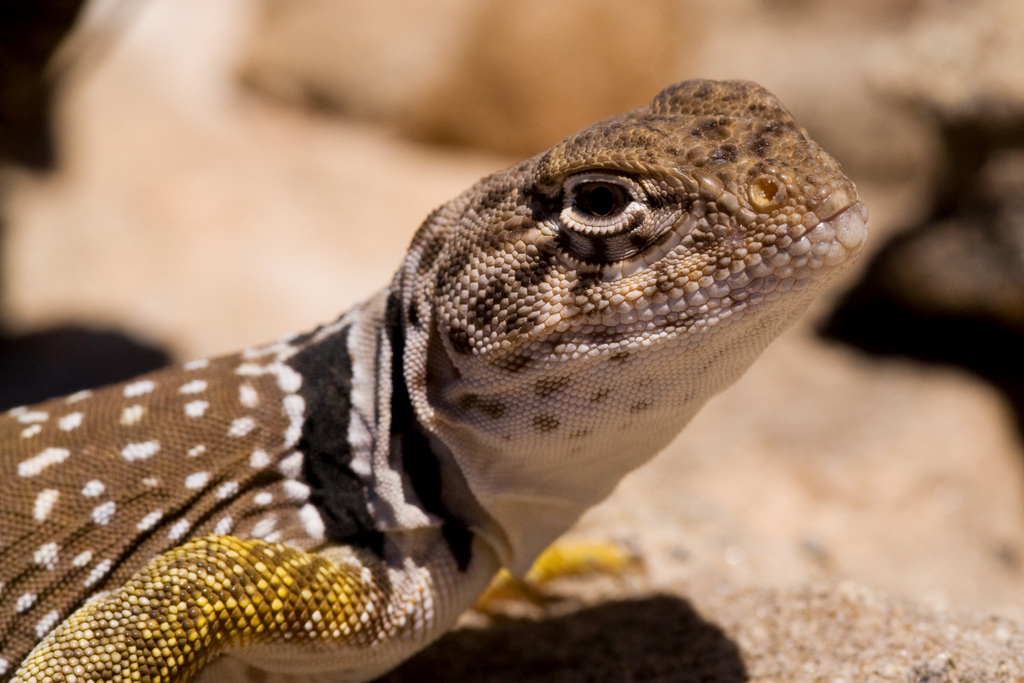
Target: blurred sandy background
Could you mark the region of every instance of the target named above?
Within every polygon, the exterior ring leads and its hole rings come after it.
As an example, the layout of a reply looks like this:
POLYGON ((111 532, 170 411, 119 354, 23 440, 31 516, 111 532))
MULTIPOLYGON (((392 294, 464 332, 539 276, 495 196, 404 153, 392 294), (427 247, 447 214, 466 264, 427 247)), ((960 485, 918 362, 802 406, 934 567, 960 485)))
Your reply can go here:
MULTIPOLYGON (((664 593, 682 596, 738 643, 748 674, 770 680, 771 670, 744 625, 811 585, 840 592, 855 584, 929 615, 994 615, 1024 621, 1024 456, 1020 429, 1024 299, 1024 13, 1013 1, 873 0, 851 3, 781 0, 519 1, 142 0, 92 3, 57 60, 63 77, 54 98, 57 164, 51 173, 3 167, 0 314, 9 335, 70 323, 117 329, 183 359, 225 352, 327 321, 386 283, 422 217, 481 176, 547 147, 597 119, 643 104, 670 82, 696 77, 752 79, 772 89, 856 181, 873 214, 870 254, 793 330, 780 339, 739 383, 711 403, 670 449, 632 476, 571 533, 580 538, 624 540, 637 550, 648 570, 625 584, 567 587, 588 605, 594 591, 617 598, 664 593), (767 590, 749 613, 718 612, 720 595, 767 590), (817 334, 825 326, 860 342, 881 356, 817 334)), ((1010 652, 1012 620, 1004 637, 980 638, 1010 652)))

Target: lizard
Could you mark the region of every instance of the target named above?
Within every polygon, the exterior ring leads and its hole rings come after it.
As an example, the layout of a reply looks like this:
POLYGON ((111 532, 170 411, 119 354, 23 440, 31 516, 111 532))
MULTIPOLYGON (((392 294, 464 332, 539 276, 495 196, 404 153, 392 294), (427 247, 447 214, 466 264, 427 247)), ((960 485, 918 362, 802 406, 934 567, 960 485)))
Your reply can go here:
POLYGON ((587 509, 608 496, 620 478, 661 451, 709 397, 731 383, 863 251, 868 211, 836 161, 809 138, 775 96, 752 82, 692 80, 668 87, 647 106, 596 124, 534 157, 487 177, 425 218, 389 286, 329 324, 231 355, 193 360, 123 383, 5 412, 0 422, 0 681, 42 682, 214 680, 238 669, 363 682, 386 672, 443 634, 483 591, 502 566, 518 576, 587 509))

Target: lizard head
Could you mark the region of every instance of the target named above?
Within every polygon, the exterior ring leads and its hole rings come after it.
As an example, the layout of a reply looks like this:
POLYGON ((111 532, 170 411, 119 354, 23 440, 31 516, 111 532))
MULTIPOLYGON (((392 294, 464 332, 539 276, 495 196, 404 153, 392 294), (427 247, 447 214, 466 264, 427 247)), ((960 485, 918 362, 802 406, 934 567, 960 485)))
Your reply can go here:
POLYGON ((866 236, 866 210, 836 161, 811 140, 772 94, 750 82, 689 81, 666 89, 648 107, 596 124, 522 164, 489 177, 432 216, 418 235, 418 262, 407 265, 404 280, 412 326, 425 325, 426 365, 406 368, 431 389, 416 408, 427 427, 443 433, 477 497, 506 530, 542 500, 582 500, 587 506, 606 494, 622 474, 662 448, 708 397, 735 380, 772 339, 806 308, 813 296, 854 261, 866 236))

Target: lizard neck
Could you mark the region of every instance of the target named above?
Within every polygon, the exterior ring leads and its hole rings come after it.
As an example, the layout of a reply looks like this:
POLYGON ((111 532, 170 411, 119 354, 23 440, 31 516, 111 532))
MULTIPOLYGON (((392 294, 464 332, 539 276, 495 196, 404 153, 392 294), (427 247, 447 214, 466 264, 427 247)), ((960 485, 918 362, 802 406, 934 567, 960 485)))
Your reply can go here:
POLYGON ((313 332, 288 362, 303 378, 301 393, 310 411, 305 417, 299 448, 304 452, 303 478, 312 490, 311 500, 323 517, 326 538, 334 543, 367 547, 381 554, 386 536, 420 532, 441 533, 459 567, 465 570, 471 559, 472 535, 463 515, 455 515, 452 510, 466 511, 471 518, 476 507, 459 469, 452 462, 447 450, 423 428, 410 402, 410 393, 400 365, 406 353, 405 332, 399 320, 397 299, 386 289, 334 322, 313 332))
MULTIPOLYGON (((666 348, 651 347, 654 354, 665 352, 679 362, 653 364, 649 357, 634 353, 611 367, 603 354, 573 359, 571 375, 565 378, 565 362, 537 362, 505 376, 478 372, 486 365, 470 357, 450 354, 435 335, 424 354, 406 356, 405 369, 409 385, 420 390, 411 397, 423 424, 442 444, 484 514, 468 521, 478 535, 492 545, 505 567, 516 574, 524 574, 544 548, 571 527, 586 510, 606 498, 623 477, 661 451, 690 420, 710 396, 739 377, 774 337, 803 311, 803 296, 796 296, 793 306, 764 315, 759 323, 720 326, 713 343, 692 344, 685 354, 674 348, 686 338, 660 340, 666 348)), ((757 310, 747 310, 748 317, 762 316, 757 310)))

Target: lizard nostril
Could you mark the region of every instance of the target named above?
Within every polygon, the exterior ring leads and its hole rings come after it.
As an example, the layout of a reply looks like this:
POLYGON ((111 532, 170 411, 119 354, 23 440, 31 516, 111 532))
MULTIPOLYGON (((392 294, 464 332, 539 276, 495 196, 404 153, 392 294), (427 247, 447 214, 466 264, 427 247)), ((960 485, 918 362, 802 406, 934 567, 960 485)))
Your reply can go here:
POLYGON ((785 185, 779 179, 769 175, 761 175, 754 179, 750 187, 749 194, 751 203, 754 209, 762 213, 781 207, 786 202, 787 196, 785 185))

